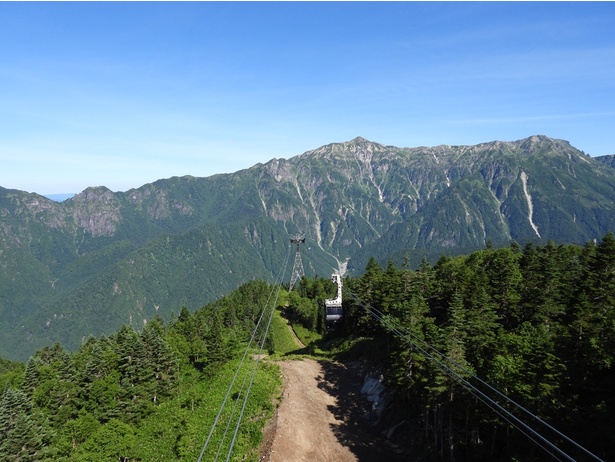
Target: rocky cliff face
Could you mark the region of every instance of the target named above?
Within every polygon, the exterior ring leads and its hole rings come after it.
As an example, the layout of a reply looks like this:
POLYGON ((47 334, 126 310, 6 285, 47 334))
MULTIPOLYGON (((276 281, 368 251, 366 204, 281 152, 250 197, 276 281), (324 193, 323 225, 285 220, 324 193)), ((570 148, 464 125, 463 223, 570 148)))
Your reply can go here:
POLYGON ((67 207, 66 212, 72 215, 74 224, 88 233, 93 237, 102 236, 113 236, 122 218, 121 204, 118 198, 112 191, 107 188, 101 187, 89 188, 70 199, 68 203, 71 207, 67 207))
POLYGON ((181 303, 193 309, 250 279, 276 275, 289 248, 288 236, 299 233, 307 235, 304 262, 308 272, 329 276, 332 270, 347 267, 360 272, 372 254, 384 263, 391 257, 399 262, 406 255, 416 264, 424 254, 433 259, 444 253, 461 253, 485 246, 486 241, 504 245, 514 240, 523 245, 527 240, 584 243, 615 229, 615 172, 611 158, 591 159, 565 141, 535 136, 514 142, 495 141, 472 146, 448 146, 400 148, 357 138, 347 142, 330 144, 288 159, 275 159, 235 173, 202 178, 188 177, 163 179, 126 192, 115 193, 103 187, 90 188, 60 204, 35 194, 0 188, 0 324, 13 330, 0 329, 0 355, 12 357, 26 334, 32 339, 32 348, 47 340, 80 338, 89 333, 103 333, 91 325, 112 328, 139 318, 140 323, 153 313, 168 314, 181 303))
POLYGON ((612 220, 604 221, 615 189, 609 182, 613 173, 566 142, 540 135, 513 142, 493 142, 472 146, 448 146, 405 148, 386 146, 359 138, 343 143, 334 143, 286 160, 273 160, 261 168, 265 172, 257 186, 262 208, 268 217, 304 231, 318 246, 340 258, 350 257, 364 247, 385 238, 391 248, 405 246, 394 242, 399 233, 387 239, 391 229, 411 228, 407 251, 420 247, 446 248, 483 245, 488 240, 499 242, 546 238, 578 241, 591 238, 592 233, 612 228, 612 220), (576 220, 580 215, 591 216, 591 231, 576 220), (599 176, 602 187, 595 188, 590 177, 599 176), (284 199, 269 200, 284 191, 284 199), (581 200, 574 191, 583 191, 581 200), (275 181, 267 181, 267 174, 275 181))
POLYGON ((615 168, 615 154, 613 155, 607 155, 594 158, 599 162, 611 167, 615 168))

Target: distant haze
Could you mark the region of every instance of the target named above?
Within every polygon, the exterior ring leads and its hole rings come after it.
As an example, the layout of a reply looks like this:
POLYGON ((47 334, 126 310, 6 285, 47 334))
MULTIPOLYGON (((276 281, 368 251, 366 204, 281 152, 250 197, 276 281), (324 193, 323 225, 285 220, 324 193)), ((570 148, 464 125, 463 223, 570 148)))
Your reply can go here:
POLYGON ((45 197, 57 202, 62 202, 74 196, 77 193, 58 193, 56 194, 46 194, 45 197))

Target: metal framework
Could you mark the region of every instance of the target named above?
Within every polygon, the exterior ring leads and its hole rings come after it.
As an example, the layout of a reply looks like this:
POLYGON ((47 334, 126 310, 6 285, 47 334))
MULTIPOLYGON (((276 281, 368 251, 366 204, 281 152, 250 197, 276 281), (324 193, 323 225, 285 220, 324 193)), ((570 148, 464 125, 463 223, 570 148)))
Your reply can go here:
POLYGON ((302 278, 305 274, 303 265, 300 253, 300 244, 305 243, 305 239, 304 235, 296 235, 291 237, 290 242, 296 245, 296 251, 295 260, 293 268, 289 288, 290 292, 292 290, 296 282, 302 278))

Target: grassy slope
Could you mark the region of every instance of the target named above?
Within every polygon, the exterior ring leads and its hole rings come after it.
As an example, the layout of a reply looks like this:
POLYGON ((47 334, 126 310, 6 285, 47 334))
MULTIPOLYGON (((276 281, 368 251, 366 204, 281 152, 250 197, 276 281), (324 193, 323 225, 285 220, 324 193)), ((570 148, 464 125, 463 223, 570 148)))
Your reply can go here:
POLYGON ((275 353, 281 356, 287 355, 297 351, 301 348, 297 343, 288 326, 286 321, 282 316, 280 310, 276 308, 272 321, 271 329, 275 353))
MULTIPOLYGON (((199 380, 195 377, 186 378, 183 388, 172 401, 160 405, 153 416, 145 421, 139 430, 140 442, 137 456, 144 460, 174 461, 179 460, 193 461, 198 459, 238 368, 240 359, 228 362, 213 379, 208 381, 199 380)), ((281 386, 281 376, 278 368, 274 363, 260 361, 258 365, 250 394, 233 448, 231 460, 236 461, 243 460, 254 461, 258 460, 258 450, 262 437, 263 426, 273 417, 275 409, 274 400, 279 397, 281 386)), ((244 400, 238 397, 243 383, 249 383, 256 362, 247 358, 232 388, 202 460, 213 460, 217 450, 226 459, 235 428, 244 400), (225 430, 230 420, 230 424, 225 437, 225 430)))
MULTIPOLYGON (((197 460, 210 432, 211 427, 222 404, 241 360, 237 359, 226 364, 222 370, 210 381, 197 380, 196 377, 186 377, 182 389, 173 400, 158 407, 155 414, 139 430, 141 437, 141 457, 146 460, 155 455, 157 460, 197 460)), ((264 360, 259 363, 244 416, 237 437, 232 454, 231 460, 258 460, 258 449, 261 442, 263 428, 273 416, 275 409, 275 403, 279 398, 282 387, 282 380, 278 366, 273 362, 264 360)), ((220 446, 226 426, 230 417, 231 423, 225 441, 221 446, 220 453, 225 459, 233 434, 236 420, 244 401, 237 398, 237 394, 244 380, 249 382, 255 363, 250 358, 240 370, 229 398, 204 455, 203 460, 212 460, 220 446), (236 402, 235 415, 231 417, 236 402)), ((284 356, 300 350, 279 309, 275 309, 271 327, 275 356, 284 356)))

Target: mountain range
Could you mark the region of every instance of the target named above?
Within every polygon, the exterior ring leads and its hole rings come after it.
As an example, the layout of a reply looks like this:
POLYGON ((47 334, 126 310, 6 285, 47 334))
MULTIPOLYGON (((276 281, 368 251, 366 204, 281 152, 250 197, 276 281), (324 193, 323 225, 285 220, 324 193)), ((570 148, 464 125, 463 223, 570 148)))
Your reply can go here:
POLYGON ((157 314, 167 320, 183 308, 195 309, 252 279, 289 282, 295 250, 289 238, 300 233, 307 239, 300 249, 306 274, 328 277, 333 271, 360 273, 372 255, 384 264, 389 260, 417 265, 424 257, 433 262, 443 255, 458 255, 492 244, 543 242, 583 244, 615 230, 615 156, 591 157, 562 140, 539 135, 512 142, 495 141, 471 146, 448 146, 401 148, 372 142, 359 137, 347 142, 329 144, 288 159, 274 159, 237 172, 206 177, 172 177, 120 193, 101 187, 89 188, 65 201, 59 203, 38 194, 0 188, 0 356, 23 361, 42 346, 57 342, 74 349, 90 335, 105 335, 128 323, 139 329, 157 314))

